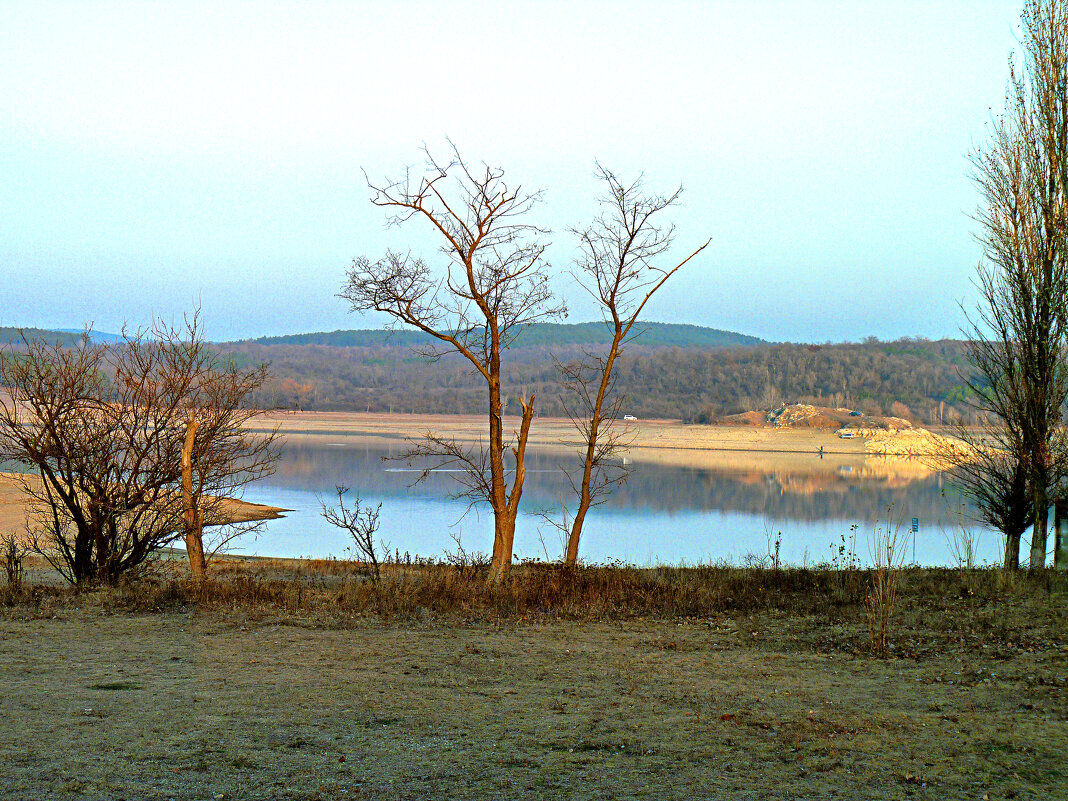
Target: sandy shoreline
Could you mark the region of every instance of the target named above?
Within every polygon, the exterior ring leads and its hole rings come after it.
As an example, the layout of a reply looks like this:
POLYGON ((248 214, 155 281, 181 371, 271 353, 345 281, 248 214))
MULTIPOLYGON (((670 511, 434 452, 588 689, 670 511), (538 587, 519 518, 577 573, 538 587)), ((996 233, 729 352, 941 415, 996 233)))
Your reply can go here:
MULTIPOLYGON (((684 424, 677 420, 650 419, 626 422, 626 430, 634 448, 754 451, 778 453, 808 453, 820 450, 841 454, 864 454, 864 439, 842 440, 832 431, 813 429, 781 429, 739 426, 684 424)), ((337 412, 296 412, 292 413, 268 413, 256 427, 278 426, 283 434, 367 436, 393 439, 416 436, 429 431, 447 434, 463 441, 476 441, 485 434, 485 417, 474 415, 419 415, 337 412)), ((553 445, 578 442, 578 436, 570 420, 565 418, 539 417, 531 424, 530 445, 553 445)), ((520 418, 505 416, 505 429, 518 429, 520 418)))

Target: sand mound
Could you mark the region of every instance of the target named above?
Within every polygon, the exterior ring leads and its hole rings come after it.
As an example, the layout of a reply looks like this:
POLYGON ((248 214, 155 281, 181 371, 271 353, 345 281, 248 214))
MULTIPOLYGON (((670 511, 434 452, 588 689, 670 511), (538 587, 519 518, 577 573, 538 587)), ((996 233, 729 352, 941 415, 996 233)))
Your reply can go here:
POLYGON ((727 416, 720 421, 723 425, 765 427, 784 429, 812 429, 833 431, 845 428, 852 430, 857 437, 870 436, 879 432, 912 429, 912 423, 899 417, 864 415, 847 408, 833 408, 797 403, 782 405, 770 411, 749 411, 727 416))
MULTIPOLYGON (((22 541, 29 540, 26 530, 29 501, 22 488, 22 481, 27 480, 38 484, 40 480, 35 476, 27 476, 23 474, 0 473, 0 534, 13 533, 22 541)), ((220 518, 207 521, 206 525, 220 525, 228 523, 249 522, 279 518, 288 510, 231 498, 225 500, 219 510, 220 518)))
POLYGON ((829 430, 849 429, 854 431, 856 436, 870 436, 878 432, 912 429, 912 424, 902 418, 859 414, 851 409, 822 407, 800 404, 786 404, 766 414, 767 423, 777 428, 811 428, 829 430))
POLYGON ((775 418, 774 425, 780 428, 799 428, 838 429, 841 424, 831 411, 817 407, 798 404, 787 407, 775 418))
POLYGON ((762 426, 766 424, 766 414, 758 411, 750 411, 724 417, 721 422, 725 425, 762 426))
POLYGON ((973 448, 960 440, 936 434, 925 429, 913 429, 905 431, 885 431, 873 432, 865 444, 866 452, 873 455, 888 456, 920 457, 926 460, 949 464, 961 459, 969 459, 973 453, 973 448))

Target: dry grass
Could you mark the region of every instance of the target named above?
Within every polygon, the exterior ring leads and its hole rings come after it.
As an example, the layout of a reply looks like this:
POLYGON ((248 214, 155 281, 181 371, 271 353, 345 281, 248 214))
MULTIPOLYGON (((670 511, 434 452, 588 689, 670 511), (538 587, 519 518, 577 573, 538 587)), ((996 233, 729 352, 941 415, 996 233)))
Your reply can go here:
POLYGON ((505 587, 487 592, 481 565, 386 565, 378 589, 352 562, 247 561, 221 563, 201 591, 177 576, 184 565, 160 564, 157 575, 117 588, 84 592, 42 584, 38 566, 28 565, 32 586, 5 594, 0 612, 0 774, 0 798, 374 798, 916 799, 1068 798, 1068 710, 1064 613, 1068 576, 955 570, 904 570, 886 660, 868 654, 864 601, 872 576, 861 570, 766 570, 718 567, 641 570, 616 565, 568 571, 543 565, 520 565, 505 587))
MULTIPOLYGON (((516 565, 502 585, 486 585, 487 564, 464 561, 452 564, 421 560, 383 563, 380 582, 371 581, 367 565, 345 560, 216 559, 203 586, 188 582, 182 560, 159 560, 138 579, 113 588, 80 591, 47 580, 41 561, 27 559, 26 581, 21 589, 0 586, 0 603, 13 614, 29 615, 87 603, 114 612, 149 612, 191 608, 310 614, 325 624, 343 625, 352 618, 376 617, 385 622, 438 620, 444 623, 486 621, 610 621, 646 618, 673 620, 699 619, 724 614, 775 614, 780 616, 865 621, 871 589, 887 582, 878 569, 816 567, 776 569, 727 566, 637 568, 621 564, 571 568, 562 565, 533 562, 516 565)), ((992 610, 1034 606, 1055 608, 1068 594, 1068 574, 1051 570, 1032 574, 994 569, 904 568, 896 569, 896 603, 901 614, 924 614, 943 607, 948 599, 969 599, 972 608, 992 610)), ((889 654, 895 647, 890 619, 883 626, 889 654)))

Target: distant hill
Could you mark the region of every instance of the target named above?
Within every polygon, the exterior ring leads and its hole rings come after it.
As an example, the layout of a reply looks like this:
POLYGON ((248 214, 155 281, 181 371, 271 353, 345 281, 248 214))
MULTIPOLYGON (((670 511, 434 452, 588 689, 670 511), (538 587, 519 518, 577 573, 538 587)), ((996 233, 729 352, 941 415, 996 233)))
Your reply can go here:
MULTIPOLYGON (((648 347, 692 347, 696 348, 729 347, 766 344, 761 339, 739 333, 692 325, 650 322, 638 324, 642 331, 632 340, 637 344, 648 347)), ((395 331, 362 329, 311 333, 259 338, 250 342, 261 345, 322 345, 340 347, 370 347, 423 345, 433 341, 429 336, 417 331, 395 331)), ((609 344, 611 332, 602 321, 576 324, 560 324, 540 323, 524 328, 516 342, 515 347, 523 347, 609 344)))
POLYGON ((24 338, 28 340, 36 339, 64 345, 75 345, 81 337, 81 333, 54 331, 35 328, 0 327, 0 344, 21 344, 24 338))
MULTIPOLYGON (((81 328, 51 329, 9 327, 0 327, 0 344, 17 344, 23 342, 23 335, 28 339, 38 339, 67 346, 77 344, 85 331, 81 328)), ((90 341, 94 344, 112 344, 123 341, 122 335, 92 330, 90 334, 90 341)))
MULTIPOLYGON (((122 342, 124 338, 119 334, 91 330, 90 335, 90 341, 96 344, 112 344, 122 342)), ((85 329, 68 329, 57 329, 58 332, 73 334, 79 338, 85 329)))

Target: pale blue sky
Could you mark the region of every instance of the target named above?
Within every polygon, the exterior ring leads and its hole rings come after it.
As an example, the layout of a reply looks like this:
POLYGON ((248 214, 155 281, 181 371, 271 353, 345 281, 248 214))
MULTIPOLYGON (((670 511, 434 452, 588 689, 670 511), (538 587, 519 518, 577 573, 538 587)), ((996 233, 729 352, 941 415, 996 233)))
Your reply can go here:
POLYGON ((594 159, 628 177, 643 171, 653 189, 685 184, 684 206, 676 212, 678 253, 712 236, 712 246, 653 301, 646 317, 730 329, 775 340, 816 341, 909 335, 956 336, 979 252, 968 216, 977 202, 967 157, 1003 100, 1009 55, 1017 43, 1020 2, 915 2, 457 2, 0 3, 0 324, 74 328, 90 320, 103 331, 202 305, 210 336, 217 339, 383 325, 382 317, 350 315, 335 295, 353 256, 377 256, 390 246, 433 256, 436 244, 420 227, 386 230, 381 211, 371 206, 359 167, 378 177, 419 163, 422 142, 441 151, 449 135, 469 159, 502 165, 513 179, 547 192, 538 220, 554 229, 551 256, 576 323, 595 314, 564 273, 575 251, 565 227, 582 223, 595 212, 594 159))

